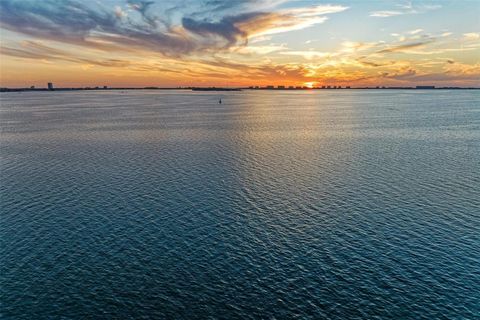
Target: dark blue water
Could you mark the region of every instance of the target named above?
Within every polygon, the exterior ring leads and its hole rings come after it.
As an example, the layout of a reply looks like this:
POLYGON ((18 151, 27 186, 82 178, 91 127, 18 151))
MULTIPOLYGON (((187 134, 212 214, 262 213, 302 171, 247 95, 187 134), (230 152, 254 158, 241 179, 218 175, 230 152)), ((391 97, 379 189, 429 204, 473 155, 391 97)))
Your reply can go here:
POLYGON ((234 92, 222 93, 137 91, 10 93, 1 95, 0 275, 2 319, 319 319, 480 319, 480 91, 434 91, 344 90, 310 92, 234 92))

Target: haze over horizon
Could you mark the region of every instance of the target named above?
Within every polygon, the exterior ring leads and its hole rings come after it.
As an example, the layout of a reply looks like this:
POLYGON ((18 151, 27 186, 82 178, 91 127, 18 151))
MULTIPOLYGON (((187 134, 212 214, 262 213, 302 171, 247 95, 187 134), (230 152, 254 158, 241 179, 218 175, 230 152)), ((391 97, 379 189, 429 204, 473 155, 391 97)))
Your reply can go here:
POLYGON ((48 81, 64 87, 75 86, 228 86, 271 85, 316 86, 326 85, 375 86, 409 86, 422 85, 480 87, 480 1, 381 1, 245 0, 230 1, 214 0, 195 1, 191 0, 165 1, 123 0, 91 1, 67 0, 57 1, 1 0, 0 7, 0 87, 45 86, 48 81))

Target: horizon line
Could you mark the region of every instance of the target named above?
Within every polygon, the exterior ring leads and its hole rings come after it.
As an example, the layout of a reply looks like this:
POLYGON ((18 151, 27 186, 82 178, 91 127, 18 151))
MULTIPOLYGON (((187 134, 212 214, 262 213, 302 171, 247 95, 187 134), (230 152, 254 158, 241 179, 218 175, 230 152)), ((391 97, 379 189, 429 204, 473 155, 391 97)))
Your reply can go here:
POLYGON ((104 90, 188 90, 199 89, 199 91, 223 91, 246 90, 282 91, 315 90, 339 90, 378 89, 382 90, 389 89, 399 90, 397 89, 422 90, 457 89, 480 89, 480 87, 441 86, 429 85, 405 86, 360 86, 356 87, 350 86, 317 86, 313 87, 301 86, 287 86, 279 85, 277 86, 269 85, 267 86, 187 86, 165 87, 150 86, 134 87, 120 87, 98 86, 92 87, 88 86, 84 87, 37 87, 33 86, 27 87, 0 87, 0 92, 31 91, 81 91, 104 90))

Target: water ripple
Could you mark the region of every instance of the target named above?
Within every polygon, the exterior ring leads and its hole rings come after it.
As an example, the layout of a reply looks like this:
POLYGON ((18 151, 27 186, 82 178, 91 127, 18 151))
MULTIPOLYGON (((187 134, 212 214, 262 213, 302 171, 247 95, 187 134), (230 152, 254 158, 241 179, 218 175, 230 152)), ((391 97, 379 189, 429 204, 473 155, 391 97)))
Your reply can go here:
POLYGON ((480 313, 480 144, 480 115, 478 91, 440 91, 418 95, 401 91, 350 91, 334 92, 235 92, 222 94, 180 91, 73 92, 2 94, 0 112, 1 181, 0 186, 0 282, 1 319, 75 319, 94 318, 117 319, 294 319, 434 319, 439 318, 476 319, 480 313), (224 104, 216 104, 220 95, 224 104))

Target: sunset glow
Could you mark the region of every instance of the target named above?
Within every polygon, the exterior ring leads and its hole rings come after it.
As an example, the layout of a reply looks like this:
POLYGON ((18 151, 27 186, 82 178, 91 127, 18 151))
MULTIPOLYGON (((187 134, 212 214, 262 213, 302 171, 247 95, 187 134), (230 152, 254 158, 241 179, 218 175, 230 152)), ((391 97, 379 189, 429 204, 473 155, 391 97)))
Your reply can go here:
POLYGON ((66 0, 62 1, 2 0, 0 4, 1 37, 0 58, 0 87, 45 86, 48 81, 60 86, 248 86, 252 85, 319 86, 326 85, 375 86, 380 85, 397 86, 420 85, 457 86, 480 86, 480 1, 336 1, 292 0, 196 1, 192 0, 168 1, 117 0, 95 1, 66 0))

